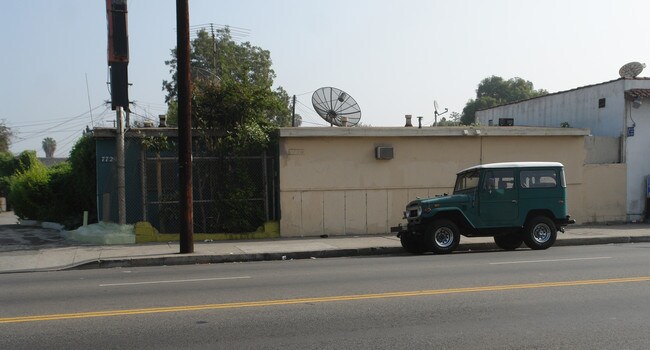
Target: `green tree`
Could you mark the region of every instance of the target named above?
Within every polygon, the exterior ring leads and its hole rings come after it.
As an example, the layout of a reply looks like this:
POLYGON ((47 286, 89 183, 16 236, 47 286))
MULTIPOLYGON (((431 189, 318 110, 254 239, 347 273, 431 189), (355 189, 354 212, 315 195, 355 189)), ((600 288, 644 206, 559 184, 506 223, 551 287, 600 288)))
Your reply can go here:
POLYGON ((446 117, 442 117, 438 122, 436 126, 458 126, 460 122, 460 114, 457 112, 451 112, 448 120, 446 117))
POLYGON ((544 89, 535 90, 532 82, 517 77, 506 80, 498 76, 492 76, 482 80, 479 84, 476 93, 476 98, 469 100, 463 110, 460 120, 461 124, 468 125, 475 123, 476 118, 475 114, 477 110, 488 108, 502 104, 531 98, 548 94, 544 89))
POLYGON ((6 126, 5 120, 1 120, 3 121, 0 121, 0 152, 9 152, 9 147, 11 143, 11 139, 13 136, 13 134, 10 128, 6 126))
MULTIPOLYGON (((193 86, 192 102, 194 126, 204 127, 213 126, 228 130, 232 130, 235 126, 251 121, 258 123, 269 122, 278 126, 290 126, 291 114, 289 107, 289 97, 285 90, 280 87, 272 89, 275 73, 271 67, 272 63, 269 51, 252 45, 248 42, 238 43, 233 40, 229 28, 215 30, 213 35, 204 30, 198 31, 196 38, 191 41, 191 71, 193 86)), ((169 105, 168 120, 171 125, 177 124, 177 68, 176 49, 172 49, 172 59, 164 62, 170 67, 172 79, 163 81, 163 89, 167 92, 166 101, 169 105)))
POLYGON ((55 140, 50 137, 46 137, 42 142, 42 147, 46 155, 46 158, 52 158, 56 149, 57 145, 55 140))
POLYGON ((74 223, 77 227, 81 222, 78 214, 88 210, 89 214, 89 222, 97 222, 96 203, 97 196, 96 179, 96 144, 92 134, 88 133, 81 137, 75 144, 70 152, 68 161, 70 165, 71 174, 73 178, 73 191, 68 192, 74 204, 74 211, 70 214, 77 214, 78 221, 74 223))
MULTIPOLYGON (((271 145, 277 136, 277 126, 291 126, 290 96, 280 87, 273 89, 274 72, 271 66, 270 52, 247 43, 237 43, 232 39, 229 29, 224 28, 211 33, 201 29, 191 42, 192 124, 199 132, 193 148, 195 154, 210 156, 214 162, 210 171, 194 172, 196 200, 214 202, 210 207, 202 206, 196 209, 196 222, 203 220, 210 225, 209 232, 248 232, 256 229, 264 220, 264 213, 259 203, 252 203, 249 199, 258 197, 263 189, 255 178, 260 170, 243 157, 258 156, 267 151, 276 151, 271 145)), ((169 105, 168 120, 171 125, 177 124, 177 67, 176 50, 172 50, 172 58, 165 62, 170 68, 171 80, 163 82, 163 90, 167 91, 166 101, 169 105)))

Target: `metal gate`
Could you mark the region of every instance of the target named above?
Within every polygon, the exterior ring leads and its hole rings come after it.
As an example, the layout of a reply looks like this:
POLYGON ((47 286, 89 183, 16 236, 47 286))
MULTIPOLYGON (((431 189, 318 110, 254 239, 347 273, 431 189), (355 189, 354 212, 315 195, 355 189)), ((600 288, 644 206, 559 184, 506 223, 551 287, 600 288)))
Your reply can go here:
MULTIPOLYGON (((277 220, 278 216, 277 193, 278 183, 277 179, 276 158, 265 153, 259 156, 235 157, 192 157, 194 233, 220 233, 251 232, 266 221, 277 220)), ((141 162, 141 177, 143 220, 149 222, 162 233, 178 233, 180 224, 179 183, 178 157, 167 157, 143 152, 141 162)))

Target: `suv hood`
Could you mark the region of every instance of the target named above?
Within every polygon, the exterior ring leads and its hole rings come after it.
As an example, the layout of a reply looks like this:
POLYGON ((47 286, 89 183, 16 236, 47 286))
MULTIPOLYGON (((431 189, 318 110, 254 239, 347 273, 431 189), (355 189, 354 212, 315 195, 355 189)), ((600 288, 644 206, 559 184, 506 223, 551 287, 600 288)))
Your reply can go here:
POLYGON ((470 199, 469 195, 463 194, 452 194, 454 195, 449 195, 437 197, 418 199, 413 201, 408 204, 408 207, 416 206, 429 207, 433 208, 436 203, 440 207, 453 206, 457 204, 463 203, 467 203, 470 199))

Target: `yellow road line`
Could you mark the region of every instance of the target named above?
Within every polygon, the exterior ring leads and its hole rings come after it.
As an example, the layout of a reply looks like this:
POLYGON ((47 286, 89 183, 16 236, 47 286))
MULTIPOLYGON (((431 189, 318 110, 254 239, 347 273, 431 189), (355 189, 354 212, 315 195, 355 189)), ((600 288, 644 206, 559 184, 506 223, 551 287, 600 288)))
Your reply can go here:
POLYGON ((0 318, 0 324, 72 319, 132 315, 177 312, 206 310, 244 308, 313 303, 320 303, 342 301, 352 301, 376 299, 395 298, 452 294, 527 289, 597 285, 642 282, 650 282, 650 276, 605 279, 534 283, 530 284, 497 285, 491 286, 412 291, 340 296, 271 300, 263 301, 239 302, 198 305, 118 310, 42 315, 0 318))

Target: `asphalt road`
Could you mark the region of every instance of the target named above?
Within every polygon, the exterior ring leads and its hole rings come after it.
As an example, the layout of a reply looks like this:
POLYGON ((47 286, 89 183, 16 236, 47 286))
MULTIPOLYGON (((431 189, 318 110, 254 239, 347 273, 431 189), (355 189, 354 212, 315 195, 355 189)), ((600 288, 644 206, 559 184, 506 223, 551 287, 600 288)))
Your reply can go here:
POLYGON ((135 348, 175 349, 180 348, 243 349, 393 349, 397 348, 504 349, 647 349, 650 345, 650 243, 574 247, 555 247, 546 251, 482 252, 458 253, 445 256, 392 256, 121 269, 92 270, 0 275, 0 349, 135 348))

